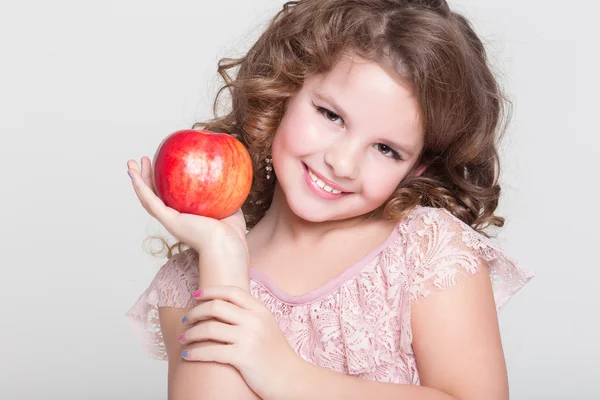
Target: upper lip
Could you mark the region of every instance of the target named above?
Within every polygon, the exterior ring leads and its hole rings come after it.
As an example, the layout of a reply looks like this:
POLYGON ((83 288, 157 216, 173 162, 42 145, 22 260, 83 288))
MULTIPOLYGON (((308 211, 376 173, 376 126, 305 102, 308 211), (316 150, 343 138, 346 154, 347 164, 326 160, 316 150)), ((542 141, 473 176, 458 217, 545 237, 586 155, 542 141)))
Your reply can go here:
POLYGON ((343 192, 348 192, 348 191, 336 183, 325 177, 323 175, 307 166, 306 166, 308 170, 327 185, 336 190, 343 192))

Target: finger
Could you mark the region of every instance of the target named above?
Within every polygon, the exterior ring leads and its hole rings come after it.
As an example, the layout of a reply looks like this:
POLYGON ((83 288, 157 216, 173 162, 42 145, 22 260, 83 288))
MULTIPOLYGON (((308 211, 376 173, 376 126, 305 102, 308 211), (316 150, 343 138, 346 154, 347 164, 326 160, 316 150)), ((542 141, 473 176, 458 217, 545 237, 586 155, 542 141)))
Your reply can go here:
POLYGON ((146 211, 153 216, 154 216, 149 205, 149 200, 148 200, 146 192, 143 191, 144 186, 147 186, 141 177, 141 173, 138 167, 136 162, 128 162, 129 171, 128 171, 131 177, 132 184, 137 197, 140 202, 146 211))
POLYGON ((147 186, 148 186, 155 194, 156 192, 154 185, 153 176, 153 171, 150 159, 148 157, 144 156, 141 160, 141 166, 142 166, 141 170, 141 174, 147 186))
POLYGON ((138 189, 135 180, 135 176, 134 178, 135 172, 133 171, 139 171, 139 169, 136 161, 130 159, 127 163, 128 171, 134 190, 138 199, 144 208, 149 212, 138 189))
POLYGON ((187 312, 185 324, 192 325, 198 322, 208 320, 215 318, 225 323, 237 325, 241 324, 244 319, 246 310, 232 303, 218 299, 216 299, 201 303, 187 312))
POLYGON ((164 226, 168 229, 169 226, 172 226, 172 221, 180 214, 175 210, 166 206, 163 202, 152 190, 145 182, 134 160, 128 163, 132 177, 133 184, 137 195, 144 208, 164 226))
POLYGON ((138 169, 137 162, 134 160, 129 160, 128 159, 127 164, 128 169, 138 169))
POLYGON ((181 356, 186 360, 191 361, 218 362, 218 363, 234 365, 235 359, 236 349, 235 345, 218 343, 200 343, 184 349, 181 356))
POLYGON ((135 160, 129 160, 127 164, 130 173, 133 179, 134 172, 135 170, 140 177, 144 185, 148 186, 152 189, 151 185, 149 184, 148 179, 149 172, 151 172, 151 168, 148 164, 148 160, 143 159, 147 157, 143 157, 139 165, 135 160))
POLYGON ((240 328, 236 326, 221 322, 213 319, 214 320, 203 321, 195 325, 180 335, 179 338, 180 343, 184 345, 195 342, 214 341, 225 343, 236 343, 239 338, 240 328))
POLYGON ((235 286, 211 286, 193 293, 193 296, 200 301, 215 300, 217 299, 226 301, 246 310, 255 311, 261 310, 264 306, 258 300, 247 291, 235 286))

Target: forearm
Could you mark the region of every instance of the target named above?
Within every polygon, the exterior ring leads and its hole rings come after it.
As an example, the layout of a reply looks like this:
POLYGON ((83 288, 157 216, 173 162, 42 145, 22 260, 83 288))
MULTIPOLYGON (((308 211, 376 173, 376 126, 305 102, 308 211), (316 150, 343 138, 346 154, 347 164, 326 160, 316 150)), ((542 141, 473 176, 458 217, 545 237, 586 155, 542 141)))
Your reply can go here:
POLYGON ((249 281, 248 266, 242 261, 229 259, 225 256, 219 256, 212 254, 201 254, 199 258, 199 264, 198 285, 199 289, 211 286, 226 285, 237 286, 249 292, 249 281))
MULTIPOLYGON (((259 398, 248 386, 237 369, 230 365, 209 362, 187 361, 182 359, 176 367, 169 384, 169 400, 220 400, 225 399, 254 400, 259 398)), ((232 265, 231 260, 205 254, 200 256, 199 264, 199 288, 218 285, 235 285, 249 291, 249 283, 247 266, 232 265)), ((195 347, 210 346, 213 342, 201 342, 189 346, 190 350, 195 347)))
POLYGON ((303 369, 297 376, 298 378, 286 397, 276 400, 293 400, 308 399, 315 400, 358 399, 362 400, 367 399, 377 400, 382 399, 441 400, 459 400, 454 397, 435 389, 414 385, 385 383, 367 380, 339 373, 305 362, 303 369))
POLYGON ((233 366, 209 362, 195 362, 182 360, 174 372, 169 384, 168 397, 169 400, 221 400, 225 399, 240 400, 261 400, 247 385, 239 373, 233 366))

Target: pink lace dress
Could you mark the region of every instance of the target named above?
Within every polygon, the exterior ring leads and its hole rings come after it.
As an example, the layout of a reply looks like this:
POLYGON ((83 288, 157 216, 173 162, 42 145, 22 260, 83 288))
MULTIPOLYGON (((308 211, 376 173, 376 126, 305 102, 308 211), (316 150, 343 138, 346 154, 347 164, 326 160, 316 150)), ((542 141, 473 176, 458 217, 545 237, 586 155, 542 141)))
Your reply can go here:
MULTIPOLYGON (((478 272, 481 260, 486 260, 493 286, 497 309, 502 308, 511 296, 533 277, 532 273, 519 267, 491 242, 445 210, 432 208, 418 207, 399 223, 387 240, 335 278, 316 290, 300 296, 292 296, 282 291, 264 274, 254 269, 250 269, 250 286, 252 294, 273 312, 283 333, 294 350, 307 361, 338 372, 376 381, 410 384, 419 384, 419 377, 412 345, 411 306, 431 293, 449 288, 478 272)), ((196 304, 191 293, 197 289, 197 254, 188 250, 171 258, 161 268, 154 279, 127 314, 142 335, 142 342, 152 357, 166 360, 165 347, 159 323, 158 308, 163 306, 187 308, 196 304)))

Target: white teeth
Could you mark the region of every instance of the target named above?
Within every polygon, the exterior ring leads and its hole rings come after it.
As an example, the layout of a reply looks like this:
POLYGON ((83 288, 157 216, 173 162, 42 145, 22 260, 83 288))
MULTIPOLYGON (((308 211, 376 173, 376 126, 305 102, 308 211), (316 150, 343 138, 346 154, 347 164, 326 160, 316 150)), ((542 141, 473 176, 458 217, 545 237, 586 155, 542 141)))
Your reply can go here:
POLYGON ((312 173, 313 172, 309 171, 308 170, 309 176, 314 183, 320 188, 328 192, 335 194, 339 194, 342 192, 341 191, 334 189, 326 184, 312 173))

